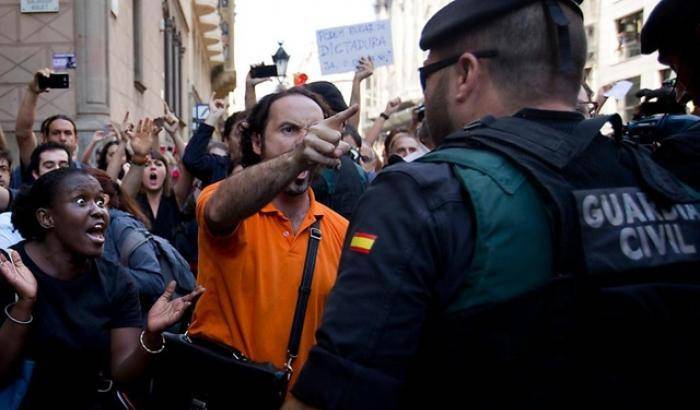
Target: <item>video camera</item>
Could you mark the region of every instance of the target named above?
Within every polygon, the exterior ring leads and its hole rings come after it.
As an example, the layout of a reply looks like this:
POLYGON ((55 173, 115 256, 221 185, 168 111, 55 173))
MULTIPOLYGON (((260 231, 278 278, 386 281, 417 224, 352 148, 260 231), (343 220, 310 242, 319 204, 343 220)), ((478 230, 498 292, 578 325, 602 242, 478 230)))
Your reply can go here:
POLYGON ((676 97, 674 81, 668 81, 663 83, 661 88, 655 90, 643 89, 637 92, 635 96, 641 100, 633 119, 625 128, 626 137, 641 144, 649 145, 658 144, 668 137, 682 132, 700 120, 700 117, 686 114, 686 105, 689 100, 684 98, 679 102, 676 97))

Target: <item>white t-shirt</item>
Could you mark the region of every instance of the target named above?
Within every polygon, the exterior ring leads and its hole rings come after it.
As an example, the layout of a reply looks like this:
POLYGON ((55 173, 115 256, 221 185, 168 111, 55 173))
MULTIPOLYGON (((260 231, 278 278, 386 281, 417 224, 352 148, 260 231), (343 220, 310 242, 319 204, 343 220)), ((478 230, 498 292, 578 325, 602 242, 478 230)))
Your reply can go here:
POLYGON ((20 234, 14 227, 11 221, 12 212, 5 212, 0 214, 0 249, 6 249, 20 242, 24 239, 20 234))

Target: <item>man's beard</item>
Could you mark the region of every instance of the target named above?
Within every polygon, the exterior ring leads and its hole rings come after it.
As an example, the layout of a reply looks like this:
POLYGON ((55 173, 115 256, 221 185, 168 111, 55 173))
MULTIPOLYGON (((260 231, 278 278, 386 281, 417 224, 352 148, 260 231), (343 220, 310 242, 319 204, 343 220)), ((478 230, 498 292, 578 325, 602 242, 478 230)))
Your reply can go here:
POLYGON ((452 126, 449 117, 446 96, 445 75, 439 77, 438 81, 431 93, 430 98, 425 98, 426 115, 425 121, 432 140, 436 146, 440 145, 444 138, 453 132, 452 126))
POLYGON ((311 180, 314 175, 309 171, 304 171, 308 174, 303 178, 296 178, 284 189, 283 194, 290 196, 298 196, 306 193, 310 185, 311 180))

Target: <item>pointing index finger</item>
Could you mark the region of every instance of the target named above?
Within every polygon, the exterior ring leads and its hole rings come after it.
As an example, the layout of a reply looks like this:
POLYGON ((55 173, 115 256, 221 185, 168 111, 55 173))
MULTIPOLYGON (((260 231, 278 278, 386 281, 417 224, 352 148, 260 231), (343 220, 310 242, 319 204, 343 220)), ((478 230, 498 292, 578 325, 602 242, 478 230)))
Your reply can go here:
POLYGON ((358 111, 359 107, 356 103, 349 107, 349 108, 330 117, 325 120, 324 119, 324 123, 331 128, 339 131, 345 122, 355 115, 358 111))

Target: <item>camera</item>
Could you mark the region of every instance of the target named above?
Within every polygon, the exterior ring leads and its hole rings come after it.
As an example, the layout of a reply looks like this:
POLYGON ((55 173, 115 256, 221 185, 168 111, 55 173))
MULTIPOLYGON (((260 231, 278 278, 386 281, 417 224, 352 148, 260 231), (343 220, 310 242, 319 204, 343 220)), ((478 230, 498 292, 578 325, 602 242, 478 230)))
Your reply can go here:
POLYGON ((674 83, 671 81, 663 83, 662 87, 656 90, 642 89, 635 94, 641 100, 633 119, 625 128, 625 136, 629 139, 644 145, 660 144, 665 138, 683 131, 700 121, 700 117, 686 114, 686 106, 688 99, 684 98, 677 102, 674 83))

